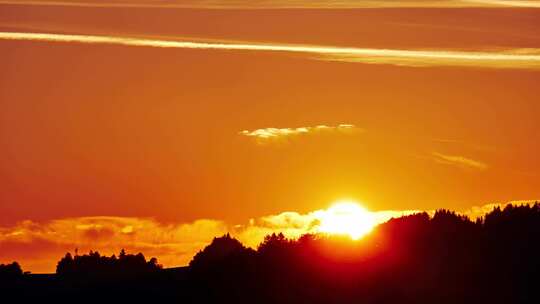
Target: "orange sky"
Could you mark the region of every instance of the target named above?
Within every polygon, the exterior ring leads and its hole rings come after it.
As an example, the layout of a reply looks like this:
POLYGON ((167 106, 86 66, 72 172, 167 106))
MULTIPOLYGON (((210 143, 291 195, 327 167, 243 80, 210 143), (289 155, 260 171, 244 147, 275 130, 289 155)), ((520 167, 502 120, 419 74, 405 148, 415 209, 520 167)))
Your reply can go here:
MULTIPOLYGON (((112 217, 119 233, 129 225, 123 221, 149 219, 152 225, 174 229, 163 237, 144 237, 166 243, 187 242, 186 257, 214 235, 231 229, 219 225, 248 224, 249 220, 292 210, 301 214, 328 207, 331 202, 344 197, 362 201, 369 210, 430 210, 441 207, 465 211, 475 205, 540 198, 538 177, 540 138, 537 121, 540 113, 539 90, 540 10, 532 8, 447 8, 224 10, 212 9, 72 7, 0 4, 0 33, 46 33, 138 38, 154 41, 184 41, 250 45, 296 46, 427 51, 437 56, 450 53, 485 54, 480 59, 465 61, 392 57, 330 57, 304 52, 168 48, 111 44, 0 39, 0 253, 0 262, 25 259, 21 252, 32 248, 35 265, 23 268, 36 271, 51 271, 58 254, 83 241, 67 232, 68 243, 50 243, 34 231, 66 231, 96 216, 112 217), (218 228, 206 229, 202 240, 190 241, 191 231, 179 233, 175 227, 202 219, 219 221, 218 228), (532 56, 523 62, 484 58, 491 55, 532 56), (279 127, 268 140, 245 134, 266 134, 279 127), (35 233, 24 239, 14 239, 16 231, 35 233), (342 124, 355 126, 349 130, 340 130, 342 124)), ((123 245, 97 242, 100 248, 115 248, 123 245)), ((144 251, 147 246, 131 246, 144 251)))

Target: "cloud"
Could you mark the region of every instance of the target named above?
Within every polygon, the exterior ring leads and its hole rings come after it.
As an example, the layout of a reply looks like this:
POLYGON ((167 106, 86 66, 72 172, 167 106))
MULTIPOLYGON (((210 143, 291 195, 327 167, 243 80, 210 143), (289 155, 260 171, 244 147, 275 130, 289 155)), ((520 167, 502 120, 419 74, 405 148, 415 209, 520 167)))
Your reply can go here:
POLYGON ((209 243, 214 236, 222 235, 228 231, 227 226, 221 221, 202 219, 191 223, 169 224, 164 224, 149 218, 100 216, 98 217, 83 217, 59 219, 44 223, 38 223, 30 221, 23 221, 12 227, 6 228, 0 228, 0 261, 19 260, 25 269, 38 272, 47 271, 53 271, 57 260, 68 251, 73 252, 77 247, 81 253, 91 249, 106 254, 118 253, 122 247, 131 252, 143 252, 147 257, 154 256, 159 257, 160 261, 169 266, 187 264, 195 253, 209 243))
POLYGON ((354 62, 368 64, 384 64, 415 67, 422 66, 451 66, 497 68, 540 69, 540 49, 517 49, 484 51, 476 50, 469 51, 461 50, 420 50, 364 48, 325 46, 278 44, 265 44, 249 42, 241 43, 231 43, 148 39, 128 37, 88 35, 76 35, 45 33, 0 32, 0 40, 20 40, 52 42, 98 44, 107 44, 138 47, 222 50, 270 52, 299 53, 310 55, 312 59, 322 60, 354 62))
POLYGON ((447 155, 436 152, 433 152, 432 155, 434 160, 439 163, 444 164, 456 166, 464 168, 471 168, 480 170, 484 170, 488 168, 488 165, 482 162, 470 159, 462 156, 456 155, 447 155))
MULTIPOLYGON (((103 254, 117 254, 123 247, 129 252, 142 252, 148 257, 156 256, 166 267, 187 265, 195 253, 206 246, 213 238, 229 232, 248 246, 255 248, 268 234, 281 232, 290 238, 296 238, 307 233, 316 233, 326 210, 318 210, 308 213, 288 212, 251 219, 248 223, 237 225, 229 225, 220 220, 203 219, 188 223, 165 224, 149 218, 106 216, 63 218, 42 223, 25 220, 11 227, 0 228, 0 262, 19 261, 25 270, 36 272, 53 272, 57 261, 68 251, 72 252, 76 249, 81 253, 96 250, 103 254)), ((381 223, 391 218, 412 213, 417 211, 382 211, 373 213, 376 223, 381 223)))
POLYGON ((326 132, 338 132, 345 133, 343 132, 364 131, 351 124, 340 124, 336 126, 321 125, 310 127, 284 128, 265 128, 253 130, 244 130, 238 133, 241 135, 257 139, 261 143, 273 140, 288 138, 295 136, 300 135, 316 134, 326 132))
POLYGON ((536 0, 463 0, 462 2, 468 3, 474 6, 475 4, 478 6, 484 6, 491 7, 489 6, 502 7, 521 7, 540 8, 540 1, 536 0))
MULTIPOLYGON (((281 232, 289 238, 297 238, 306 233, 317 233, 324 218, 331 211, 322 209, 303 214, 291 211, 251 219, 245 224, 231 225, 219 220, 202 219, 187 223, 163 223, 151 218, 108 216, 78 217, 59 219, 41 223, 26 220, 18 223, 11 227, 0 227, 0 263, 19 261, 24 269, 34 272, 54 272, 57 261, 68 251, 73 252, 76 248, 81 254, 95 249, 102 254, 108 255, 119 252, 123 247, 129 252, 143 252, 147 258, 154 256, 167 267, 187 265, 193 256, 210 242, 213 237, 229 233, 248 246, 255 248, 268 234, 281 232)), ((393 218, 420 212, 420 210, 385 210, 371 212, 374 222, 379 225, 393 218)), ((482 216, 496 207, 504 208, 508 203, 499 203, 475 207, 459 212, 474 219, 482 216)), ((533 204, 534 200, 508 202, 516 204, 533 204)), ((426 211, 432 215, 434 211, 426 211)))
POLYGON ((513 205, 532 205, 540 201, 540 199, 535 200, 516 200, 508 202, 502 203, 495 203, 487 204, 480 206, 474 206, 470 208, 463 211, 462 214, 463 214, 474 220, 483 217, 487 213, 498 207, 498 208, 503 209, 508 205, 512 204, 513 205))
POLYGON ((491 68, 505 69, 503 68, 528 69, 536 69, 540 68, 540 49, 530 48, 525 49, 498 49, 479 51, 481 50, 442 50, 438 49, 430 50, 379 49, 353 49, 348 54, 345 50, 342 52, 336 52, 332 54, 322 53, 315 59, 323 60, 343 62, 371 64, 383 64, 400 66, 419 67, 442 66, 491 68))
POLYGON ((472 7, 540 7, 539 1, 529 0, 397 0, 345 0, 341 1, 325 0, 284 0, 262 1, 238 0, 176 0, 164 2, 158 2, 146 0, 136 0, 117 2, 112 1, 80 0, 71 1, 63 0, 52 1, 46 0, 22 1, 10 0, 1 0, 0 4, 39 6, 64 6, 87 7, 107 7, 142 8, 146 7, 161 8, 206 8, 219 9, 242 8, 390 8, 394 7, 399 8, 415 7, 422 8, 428 8, 432 7, 439 8, 472 7))

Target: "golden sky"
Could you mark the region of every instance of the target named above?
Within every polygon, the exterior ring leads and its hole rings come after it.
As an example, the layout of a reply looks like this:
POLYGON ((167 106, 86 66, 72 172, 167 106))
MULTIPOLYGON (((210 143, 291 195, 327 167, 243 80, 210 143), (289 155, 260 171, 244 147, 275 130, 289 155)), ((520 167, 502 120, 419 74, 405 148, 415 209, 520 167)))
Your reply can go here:
POLYGON ((401 212, 447 208, 465 212, 474 206, 540 198, 538 177, 540 138, 538 130, 540 67, 540 14, 537 1, 342 1, 338 10, 331 1, 248 1, 220 1, 174 1, 191 9, 155 6, 143 1, 0 1, 0 251, 0 262, 19 260, 25 270, 53 271, 55 262, 66 250, 95 248, 110 253, 124 247, 155 255, 168 266, 183 264, 217 233, 233 232, 251 246, 270 230, 294 228, 289 235, 309 231, 313 213, 344 197, 360 201, 371 211, 401 212), (267 9, 270 4, 282 9, 267 9))

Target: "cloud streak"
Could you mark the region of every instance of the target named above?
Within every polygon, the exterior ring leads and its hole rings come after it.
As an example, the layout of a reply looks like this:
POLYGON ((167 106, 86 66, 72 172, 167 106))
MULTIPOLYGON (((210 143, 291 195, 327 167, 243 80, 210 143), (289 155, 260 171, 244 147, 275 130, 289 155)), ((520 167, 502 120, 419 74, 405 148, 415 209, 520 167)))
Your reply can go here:
POLYGON ((341 133, 357 131, 361 131, 361 129, 351 124, 340 124, 336 126, 321 125, 310 127, 284 128, 264 128, 252 130, 244 130, 238 133, 241 135, 254 138, 260 142, 264 142, 281 139, 288 138, 300 135, 304 135, 317 134, 324 132, 339 132, 341 133))
POLYGON ((519 7, 540 8, 540 1, 536 0, 463 0, 464 3, 469 3, 473 6, 499 7, 519 7))
POLYGON ((0 4, 35 6, 58 6, 81 7, 93 7, 152 8, 205 8, 212 9, 257 8, 367 8, 452 8, 475 7, 540 7, 539 1, 531 0, 398 0, 345 0, 341 1, 323 0, 287 0, 265 1, 233 0, 178 0, 163 2, 157 2, 145 0, 135 0, 119 2, 107 1, 78 0, 72 1, 60 0, 56 1, 42 0, 26 1, 0 0, 0 4))
POLYGON ((488 167, 488 165, 482 162, 468 158, 458 155, 450 155, 442 154, 437 152, 433 152, 432 155, 435 161, 439 163, 466 168, 470 168, 480 170, 486 170, 488 167))
POLYGON ((321 60, 354 62, 369 64, 386 64, 404 66, 452 66, 494 68, 540 69, 540 49, 520 49, 481 51, 432 50, 385 49, 325 46, 278 44, 264 44, 248 42, 242 43, 232 43, 189 41, 163 40, 113 36, 77 35, 46 33, 0 32, 0 40, 38 41, 45 42, 119 45, 134 47, 145 47, 212 50, 296 53, 306 54, 308 58, 321 60))

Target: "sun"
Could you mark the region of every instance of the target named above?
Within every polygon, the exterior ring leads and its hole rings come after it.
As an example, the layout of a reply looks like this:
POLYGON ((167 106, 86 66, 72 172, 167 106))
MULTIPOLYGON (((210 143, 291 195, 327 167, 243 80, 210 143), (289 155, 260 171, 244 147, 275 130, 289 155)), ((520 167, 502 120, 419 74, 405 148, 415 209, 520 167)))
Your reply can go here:
POLYGON ((319 218, 320 222, 319 231, 324 233, 346 235, 350 236, 354 240, 358 240, 372 230, 376 224, 373 214, 367 210, 355 201, 337 201, 328 209, 321 212, 319 218))

